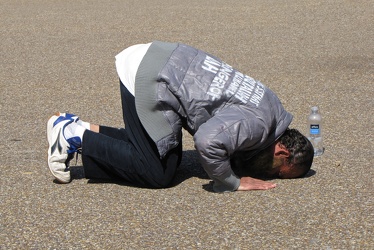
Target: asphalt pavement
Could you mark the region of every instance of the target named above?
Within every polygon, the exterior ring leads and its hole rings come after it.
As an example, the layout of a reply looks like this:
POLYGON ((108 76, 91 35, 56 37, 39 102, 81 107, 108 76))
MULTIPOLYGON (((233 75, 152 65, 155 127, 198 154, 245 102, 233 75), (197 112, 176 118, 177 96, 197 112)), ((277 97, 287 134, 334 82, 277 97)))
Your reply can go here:
POLYGON ((344 1, 239 0, 235 1, 129 0, 88 1, 84 0, 37 0, 33 1, 1 0, 0 5, 1 40, 0 81, 1 92, 0 109, 1 140, 0 177, 0 249, 374 249, 373 232, 374 207, 373 203, 374 45, 374 8, 371 0, 344 1), (128 46, 154 40, 186 43, 214 54, 241 71, 264 83, 277 93, 286 109, 295 116, 291 126, 306 133, 307 118, 311 106, 318 105, 323 115, 323 136, 325 153, 316 159, 307 178, 291 180, 275 180, 277 188, 266 191, 238 192, 219 194, 212 192, 209 179, 198 163, 193 145, 192 137, 185 133, 184 142, 184 158, 173 187, 167 189, 153 190, 131 187, 118 183, 90 181, 84 178, 80 159, 72 161, 74 181, 65 185, 57 184, 47 168, 46 120, 56 111, 76 113, 85 121, 116 127, 123 126, 118 80, 114 63, 114 56, 128 46))

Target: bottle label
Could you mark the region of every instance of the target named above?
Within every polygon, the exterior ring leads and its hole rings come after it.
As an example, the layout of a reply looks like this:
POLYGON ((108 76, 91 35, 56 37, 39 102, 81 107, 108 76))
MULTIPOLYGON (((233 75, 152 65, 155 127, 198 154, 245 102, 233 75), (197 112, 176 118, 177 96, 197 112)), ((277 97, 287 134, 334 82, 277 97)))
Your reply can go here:
POLYGON ((320 134, 320 125, 318 124, 311 124, 310 127, 310 134, 317 135, 315 134, 320 134))

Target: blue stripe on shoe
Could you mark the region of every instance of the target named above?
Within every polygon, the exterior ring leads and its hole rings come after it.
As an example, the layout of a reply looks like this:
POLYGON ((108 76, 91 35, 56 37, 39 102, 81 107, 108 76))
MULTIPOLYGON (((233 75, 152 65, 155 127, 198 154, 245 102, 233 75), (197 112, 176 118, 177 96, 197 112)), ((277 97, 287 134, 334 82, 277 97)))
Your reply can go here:
POLYGON ((54 127, 59 123, 65 120, 66 120, 66 118, 62 116, 59 116, 53 124, 53 128, 54 127))
POLYGON ((66 120, 70 120, 76 122, 79 120, 79 117, 73 114, 67 113, 65 113, 65 116, 60 115, 53 124, 53 127, 57 125, 60 122, 66 120))
POLYGON ((68 154, 74 153, 78 151, 78 150, 81 146, 81 141, 80 137, 76 136, 78 137, 74 137, 67 139, 68 144, 69 142, 69 147, 67 151, 68 154))
MULTIPOLYGON (((65 139, 69 144, 67 151, 68 154, 74 153, 78 151, 78 150, 81 146, 81 139, 78 137, 74 137, 67 139, 66 138, 64 134, 64 132, 67 126, 72 123, 74 122, 74 120, 70 120, 64 124, 62 129, 62 133, 65 139)), ((69 119, 64 119, 67 120, 69 119)))
POLYGON ((71 119, 75 121, 76 123, 79 119, 79 117, 77 115, 69 113, 66 113, 65 116, 67 119, 71 119))

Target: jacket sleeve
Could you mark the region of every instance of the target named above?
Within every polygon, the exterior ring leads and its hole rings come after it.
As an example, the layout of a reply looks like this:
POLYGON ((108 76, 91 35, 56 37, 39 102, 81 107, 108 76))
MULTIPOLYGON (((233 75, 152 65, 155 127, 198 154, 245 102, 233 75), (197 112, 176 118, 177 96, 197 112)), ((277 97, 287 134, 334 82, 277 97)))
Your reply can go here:
POLYGON ((212 117, 205 123, 200 126, 194 137, 195 147, 198 153, 202 166, 214 183, 213 188, 215 192, 220 192, 233 191, 237 190, 240 184, 240 178, 234 174, 230 164, 230 158, 236 150, 249 150, 256 147, 256 144, 261 140, 263 128, 259 119, 255 117, 251 118, 236 110, 228 109, 212 117))

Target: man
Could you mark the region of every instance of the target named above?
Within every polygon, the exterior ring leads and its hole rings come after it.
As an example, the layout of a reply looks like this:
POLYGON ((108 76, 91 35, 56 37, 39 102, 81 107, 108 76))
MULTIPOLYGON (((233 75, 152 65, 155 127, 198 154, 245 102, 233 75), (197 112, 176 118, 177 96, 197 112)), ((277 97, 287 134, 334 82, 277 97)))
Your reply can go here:
POLYGON ((71 179, 68 164, 74 153, 80 150, 86 178, 113 179, 119 178, 133 185, 154 188, 168 187, 173 179, 182 156, 182 128, 186 129, 194 138, 195 146, 202 166, 213 181, 213 189, 217 192, 274 188, 276 184, 255 178, 239 175, 251 169, 268 177, 295 178, 304 176, 310 169, 313 159, 313 148, 310 142, 296 130, 287 129, 293 116, 285 110, 276 95, 260 82, 239 72, 217 58, 202 51, 183 44, 156 42, 131 46, 116 56, 116 66, 119 77, 125 128, 118 129, 88 123, 71 114, 58 113, 50 118, 47 127, 49 145, 48 162, 51 172, 60 183, 69 183, 71 179))

